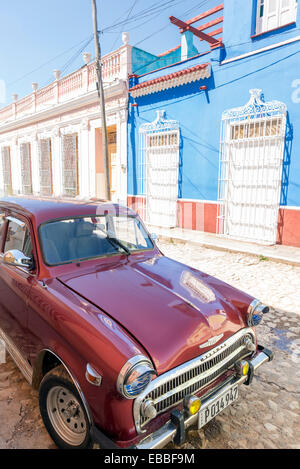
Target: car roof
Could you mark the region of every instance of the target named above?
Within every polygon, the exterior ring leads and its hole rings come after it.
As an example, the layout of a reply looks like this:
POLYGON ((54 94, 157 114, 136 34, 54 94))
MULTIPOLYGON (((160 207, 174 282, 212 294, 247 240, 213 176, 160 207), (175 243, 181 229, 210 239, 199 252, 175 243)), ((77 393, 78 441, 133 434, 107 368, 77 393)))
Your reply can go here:
POLYGON ((6 209, 10 211, 16 212, 34 220, 37 225, 53 219, 76 216, 95 215, 99 215, 107 213, 111 213, 113 214, 117 212, 121 214, 136 215, 136 212, 122 205, 111 202, 107 202, 103 200, 90 200, 68 199, 63 198, 29 197, 13 196, 11 197, 4 197, 0 199, 0 205, 1 209, 6 209))

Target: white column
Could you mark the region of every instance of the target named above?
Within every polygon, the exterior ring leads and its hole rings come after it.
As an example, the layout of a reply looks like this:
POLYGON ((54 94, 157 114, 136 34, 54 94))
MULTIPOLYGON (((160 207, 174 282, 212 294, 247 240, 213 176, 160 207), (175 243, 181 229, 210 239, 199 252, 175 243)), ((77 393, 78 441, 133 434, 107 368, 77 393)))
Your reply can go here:
POLYGON ((32 181, 32 185, 33 195, 38 195, 40 192, 40 183, 39 162, 38 142, 38 138, 37 135, 34 135, 30 142, 31 144, 31 163, 32 181))
POLYGON ((53 195, 58 196, 62 195, 63 190, 62 189, 62 169, 61 146, 61 141, 60 130, 58 126, 53 130, 51 144, 52 142, 52 166, 53 188, 53 195))

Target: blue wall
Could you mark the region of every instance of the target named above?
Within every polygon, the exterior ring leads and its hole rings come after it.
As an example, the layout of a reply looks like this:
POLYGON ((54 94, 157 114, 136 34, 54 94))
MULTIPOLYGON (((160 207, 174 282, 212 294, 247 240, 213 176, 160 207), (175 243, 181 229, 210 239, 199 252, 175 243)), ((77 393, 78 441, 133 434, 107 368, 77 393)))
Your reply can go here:
MULTIPOLYGON (((281 205, 300 206, 300 138, 299 134, 300 122, 300 41, 221 66, 218 61, 218 51, 186 61, 163 70, 141 77, 140 82, 155 78, 175 71, 211 61, 212 67, 212 75, 209 79, 135 99, 139 107, 133 107, 129 104, 129 124, 128 134, 129 138, 128 159, 128 193, 134 195, 139 193, 136 179, 138 147, 139 143, 138 134, 139 126, 146 122, 152 122, 156 116, 156 110, 166 109, 167 118, 179 120, 181 134, 179 197, 204 200, 217 200, 221 116, 224 110, 246 104, 249 99, 249 88, 259 88, 263 90, 265 101, 277 100, 286 103, 288 111, 288 120, 283 175, 283 186, 281 200, 281 205), (200 85, 207 85, 207 92, 199 90, 200 85)), ((226 58, 260 48, 270 43, 274 44, 297 35, 295 30, 262 38, 253 42, 250 38, 252 25, 252 2, 243 0, 225 0, 224 25, 223 41, 225 45, 226 58), (233 44, 247 42, 249 43, 233 47, 233 44), (242 3, 245 8, 238 8, 242 3), (227 49, 227 43, 232 45, 227 49)))

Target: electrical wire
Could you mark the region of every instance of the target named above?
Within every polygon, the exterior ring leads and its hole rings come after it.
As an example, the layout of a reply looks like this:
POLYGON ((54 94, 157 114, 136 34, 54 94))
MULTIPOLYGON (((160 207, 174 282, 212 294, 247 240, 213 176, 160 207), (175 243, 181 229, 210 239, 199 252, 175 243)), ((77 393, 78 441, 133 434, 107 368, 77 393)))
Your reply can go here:
POLYGON ((147 8, 141 11, 127 20, 126 19, 122 21, 116 22, 111 25, 106 27, 99 31, 100 33, 104 33, 110 31, 111 31, 120 26, 127 25, 141 19, 144 19, 154 14, 159 13, 160 13, 166 9, 170 6, 175 3, 180 3, 183 1, 187 1, 185 0, 169 0, 165 2, 164 1, 163 6, 161 1, 159 1, 154 4, 149 8, 147 8))
MULTIPOLYGON (((128 12, 126 19, 126 20, 130 20, 129 19, 133 10, 137 4, 139 0, 134 0, 132 5, 132 7, 125 11, 128 12)), ((115 46, 120 34, 121 34, 122 30, 120 30, 115 40, 110 49, 109 54, 113 50, 115 46)))
POLYGON ((42 64, 36 68, 30 71, 18 78, 12 82, 9 83, 5 86, 9 87, 29 76, 35 72, 38 71, 55 60, 61 57, 72 50, 80 45, 84 42, 86 42, 87 38, 85 38, 85 39, 78 43, 74 45, 70 48, 66 50, 52 58, 42 64))

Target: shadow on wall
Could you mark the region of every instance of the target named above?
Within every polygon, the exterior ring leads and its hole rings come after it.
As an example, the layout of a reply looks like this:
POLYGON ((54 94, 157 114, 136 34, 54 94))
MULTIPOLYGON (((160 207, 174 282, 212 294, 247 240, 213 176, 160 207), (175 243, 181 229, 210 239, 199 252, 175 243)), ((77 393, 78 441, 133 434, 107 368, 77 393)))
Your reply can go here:
MULTIPOLYGON (((132 182, 133 194, 138 194, 137 179, 137 174, 136 170, 137 166, 137 144, 138 134, 136 126, 136 117, 135 108, 132 108, 130 104, 129 103, 130 108, 129 109, 129 116, 130 130, 128 138, 129 139, 128 143, 131 148, 132 166, 132 182)), ((128 156, 130 154, 129 150, 128 152, 128 156)))
MULTIPOLYGON (((140 148, 139 135, 139 128, 142 124, 153 121, 155 117, 155 110, 162 109, 171 105, 176 101, 176 105, 180 103, 193 98, 204 93, 208 104, 209 102, 209 91, 215 89, 215 83, 213 73, 208 79, 200 80, 192 83, 149 95, 144 96, 134 99, 130 96, 129 105, 129 119, 130 129, 128 137, 128 144, 131 148, 132 168, 132 188, 134 194, 141 194, 139 185, 137 172, 140 148), (142 117, 145 112, 149 113, 154 118, 150 120, 142 117), (199 88, 203 86, 207 87, 204 91, 199 88)), ((193 134, 196 139, 184 137, 180 131, 179 160, 178 191, 178 197, 182 198, 182 188, 184 176, 183 171, 183 156, 184 140, 187 139, 197 153, 200 153, 199 147, 205 147, 218 152, 218 149, 212 148, 210 145, 198 140, 199 136, 197 133, 193 133, 190 128, 185 127, 183 123, 179 122, 179 127, 193 134)), ((168 118, 172 118, 176 120, 176 116, 172 116, 168 115, 168 118)))
POLYGON ((209 78, 200 80, 184 85, 148 95, 136 98, 136 102, 138 103, 139 113, 145 112, 141 109, 143 106, 147 106, 146 110, 148 113, 150 105, 152 110, 159 109, 163 103, 163 108, 174 103, 172 102, 168 103, 168 101, 172 101, 176 100, 176 103, 189 99, 193 97, 197 94, 205 92, 206 98, 209 103, 209 91, 215 89, 215 83, 213 73, 209 78), (203 91, 199 88, 202 86, 206 86, 208 90, 203 91), (151 107, 156 105, 159 104, 159 107, 151 107))
POLYGON ((180 136, 179 149, 179 157, 178 176, 178 198, 182 198, 182 191, 183 171, 183 138, 180 130, 179 138, 180 136))
MULTIPOLYGON (((290 166, 292 149, 293 135, 293 127, 290 121, 289 113, 287 111, 286 130, 284 146, 283 162, 282 175, 281 188, 280 205, 284 206, 287 205, 287 200, 289 181, 290 166)), ((277 231, 277 243, 282 244, 284 223, 285 210, 279 210, 279 217, 277 231)))

